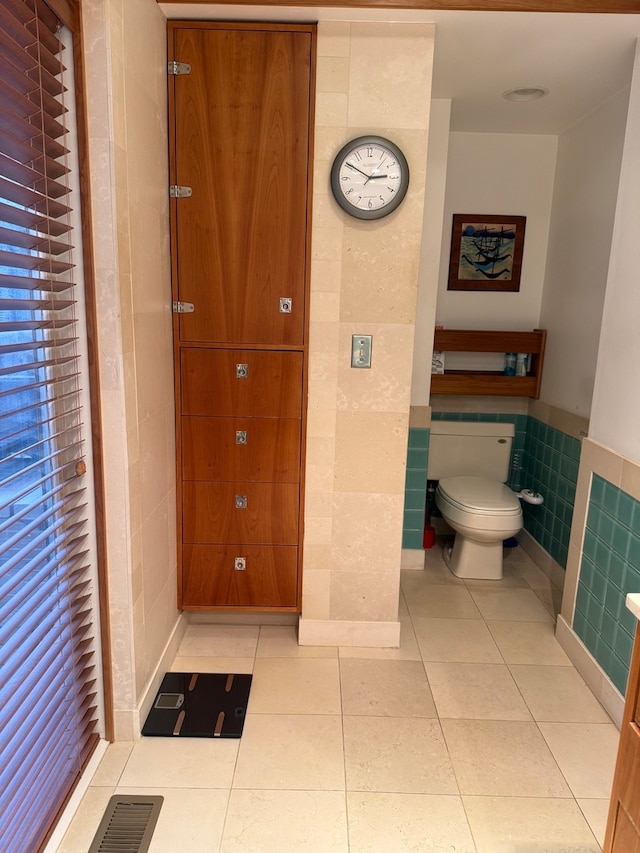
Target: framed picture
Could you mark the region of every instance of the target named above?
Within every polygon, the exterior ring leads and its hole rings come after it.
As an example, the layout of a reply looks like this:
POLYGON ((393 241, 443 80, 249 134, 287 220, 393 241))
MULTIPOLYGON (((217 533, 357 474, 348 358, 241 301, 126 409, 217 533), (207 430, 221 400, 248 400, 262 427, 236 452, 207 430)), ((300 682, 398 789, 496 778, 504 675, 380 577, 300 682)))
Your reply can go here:
POLYGON ((453 218, 448 290, 516 292, 520 290, 520 284, 526 217, 520 216, 454 214, 453 218))

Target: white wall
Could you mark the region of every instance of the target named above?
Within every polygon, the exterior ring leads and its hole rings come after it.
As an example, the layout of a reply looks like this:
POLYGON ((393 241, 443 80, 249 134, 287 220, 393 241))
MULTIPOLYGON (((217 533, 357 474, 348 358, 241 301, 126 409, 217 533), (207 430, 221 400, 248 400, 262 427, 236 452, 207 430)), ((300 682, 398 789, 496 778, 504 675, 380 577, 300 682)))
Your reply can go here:
POLYGON ((548 330, 541 396, 545 402, 589 419, 590 413, 615 212, 629 93, 627 88, 563 134, 559 140, 546 276, 539 326, 548 330))
POLYGON ((436 308, 438 282, 443 235, 443 213, 446 188, 451 101, 443 99, 434 99, 431 103, 429 131, 424 217, 416 315, 416 331, 414 345, 411 406, 426 406, 429 400, 434 321, 436 308))
POLYGON ((591 416, 590 437, 609 448, 634 461, 640 461, 640 395, 638 391, 638 366, 640 362, 640 277, 639 273, 640 197, 640 49, 636 53, 629 107, 612 244, 612 259, 608 275, 591 416))
POLYGON ((448 160, 444 226, 436 313, 437 321, 450 328, 485 329, 531 329, 538 326, 543 287, 557 145, 555 136, 504 134, 451 133, 448 160), (465 213, 523 215, 527 217, 520 292, 511 293, 495 292, 447 291, 452 215, 465 213))

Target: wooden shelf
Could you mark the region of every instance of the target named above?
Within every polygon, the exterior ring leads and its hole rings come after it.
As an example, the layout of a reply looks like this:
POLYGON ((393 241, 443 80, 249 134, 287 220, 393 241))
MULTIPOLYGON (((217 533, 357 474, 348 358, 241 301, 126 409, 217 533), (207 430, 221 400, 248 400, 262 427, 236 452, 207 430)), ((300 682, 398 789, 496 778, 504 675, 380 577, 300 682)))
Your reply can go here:
POLYGON ((434 339, 434 350, 446 352, 495 352, 500 353, 513 352, 530 353, 529 373, 525 376, 507 376, 500 372, 480 370, 476 371, 445 370, 444 374, 431 374, 431 394, 517 396, 539 398, 546 336, 546 330, 537 329, 532 331, 500 331, 436 329, 434 339))

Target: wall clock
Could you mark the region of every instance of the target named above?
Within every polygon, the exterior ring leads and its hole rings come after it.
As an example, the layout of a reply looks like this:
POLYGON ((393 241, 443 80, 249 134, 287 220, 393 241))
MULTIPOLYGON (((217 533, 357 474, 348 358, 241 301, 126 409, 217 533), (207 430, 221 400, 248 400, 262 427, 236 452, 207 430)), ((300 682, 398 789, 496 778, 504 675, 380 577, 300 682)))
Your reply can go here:
POLYGON ((331 171, 331 186, 333 194, 340 207, 353 217, 365 220, 374 220, 387 216, 400 205, 406 194, 409 183, 409 168, 404 154, 393 142, 380 136, 370 135, 353 139, 343 146, 334 159, 331 171))

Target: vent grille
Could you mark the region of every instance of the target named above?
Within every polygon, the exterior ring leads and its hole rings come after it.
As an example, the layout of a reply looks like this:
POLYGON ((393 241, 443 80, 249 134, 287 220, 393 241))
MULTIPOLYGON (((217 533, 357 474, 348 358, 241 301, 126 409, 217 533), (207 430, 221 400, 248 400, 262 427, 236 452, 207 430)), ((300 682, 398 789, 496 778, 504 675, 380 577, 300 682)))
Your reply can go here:
POLYGON ((148 850, 163 801, 163 796, 142 796, 115 796, 110 799, 88 853, 144 853, 148 850))

